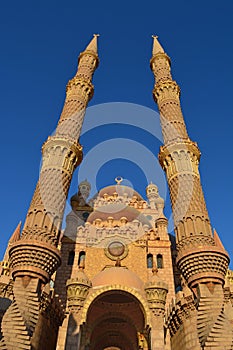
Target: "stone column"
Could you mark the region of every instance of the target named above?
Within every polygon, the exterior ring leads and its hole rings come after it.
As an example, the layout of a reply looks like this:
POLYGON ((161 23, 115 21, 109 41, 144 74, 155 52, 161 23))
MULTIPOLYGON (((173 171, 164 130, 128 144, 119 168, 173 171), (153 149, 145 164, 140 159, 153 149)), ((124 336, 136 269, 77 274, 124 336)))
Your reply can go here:
POLYGON ((146 283, 145 288, 147 299, 151 313, 152 330, 151 331, 151 348, 154 350, 165 350, 164 337, 164 319, 166 299, 168 291, 168 287, 166 283, 161 280, 158 276, 158 272, 157 269, 153 269, 153 274, 149 281, 146 283))
POLYGON ((83 306, 86 298, 92 285, 91 282, 86 275, 83 268, 81 267, 74 278, 70 278, 66 283, 67 291, 67 304, 69 311, 69 318, 67 331, 66 338, 66 350, 72 350, 76 345, 78 349, 82 349, 81 338, 80 319, 83 306))

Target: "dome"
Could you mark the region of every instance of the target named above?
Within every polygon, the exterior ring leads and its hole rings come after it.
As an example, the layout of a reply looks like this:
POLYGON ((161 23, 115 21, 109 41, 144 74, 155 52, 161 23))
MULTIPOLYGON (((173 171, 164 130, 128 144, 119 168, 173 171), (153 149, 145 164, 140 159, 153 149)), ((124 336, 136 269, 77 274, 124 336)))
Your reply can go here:
POLYGON ((151 182, 146 188, 146 191, 151 191, 149 190, 156 192, 158 192, 158 186, 151 182))
POLYGON ((79 188, 89 189, 90 190, 91 189, 91 185, 87 180, 86 178, 85 181, 84 179, 81 183, 80 181, 78 188, 81 189, 79 188))
POLYGON ((112 196, 117 193, 119 197, 120 196, 125 196, 129 198, 132 198, 133 196, 137 197, 138 200, 143 200, 142 196, 136 191, 133 189, 131 187, 119 184, 114 185, 108 186, 100 190, 99 195, 99 197, 104 197, 104 195, 112 196))
POLYGON ((131 287, 139 290, 144 288, 143 287, 143 283, 141 279, 133 272, 124 267, 109 267, 111 268, 106 268, 98 274, 92 279, 92 285, 93 287, 97 287, 111 285, 121 285, 131 287))
POLYGON ((86 275, 82 268, 80 268, 77 272, 74 278, 71 278, 67 280, 67 286, 70 285, 85 285, 90 287, 91 286, 91 282, 87 276, 86 275))
POLYGON ((154 269, 153 271, 153 275, 151 276, 149 280, 145 285, 145 289, 155 289, 155 288, 167 290, 168 292, 168 285, 163 280, 159 278, 157 269, 154 269))

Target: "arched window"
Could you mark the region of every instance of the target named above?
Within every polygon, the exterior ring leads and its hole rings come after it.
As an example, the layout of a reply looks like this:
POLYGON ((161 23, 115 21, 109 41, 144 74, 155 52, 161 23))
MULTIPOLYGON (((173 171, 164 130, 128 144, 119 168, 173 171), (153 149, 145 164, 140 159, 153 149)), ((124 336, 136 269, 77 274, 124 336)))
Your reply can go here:
POLYGON ((161 254, 158 254, 157 257, 157 268, 159 269, 163 268, 163 258, 161 254))
POLYGON ((74 251, 70 251, 69 253, 68 260, 67 264, 69 265, 73 265, 74 264, 75 252, 74 251))
POLYGON ((147 253, 147 268, 153 268, 153 256, 150 252, 148 255, 147 253))
POLYGON ((87 254, 83 251, 80 251, 79 254, 78 262, 78 266, 80 266, 80 264, 83 264, 85 260, 85 254, 87 254))

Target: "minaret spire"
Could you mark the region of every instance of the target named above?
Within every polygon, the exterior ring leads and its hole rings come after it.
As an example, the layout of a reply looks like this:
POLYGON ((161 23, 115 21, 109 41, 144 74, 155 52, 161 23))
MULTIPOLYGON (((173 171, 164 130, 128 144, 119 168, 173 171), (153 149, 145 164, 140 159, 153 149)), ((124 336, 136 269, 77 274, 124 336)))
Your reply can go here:
POLYGON ((42 164, 39 179, 27 215, 20 239, 13 243, 9 251, 12 273, 14 280, 14 301, 4 316, 2 324, 2 332, 3 336, 0 344, 0 348, 6 349, 19 348, 15 341, 19 335, 22 344, 21 349, 29 349, 38 316, 39 304, 42 286, 50 281, 50 277, 56 270, 60 264, 60 253, 57 248, 66 200, 73 172, 82 159, 82 146, 78 143, 84 116, 87 105, 94 93, 94 88, 92 84, 92 78, 99 61, 97 49, 97 34, 94 37, 84 51, 79 55, 77 74, 67 83, 65 103, 54 135, 49 137, 42 147, 42 164), (20 321, 24 326, 24 333, 20 328, 14 327, 20 321))
MULTIPOLYGON (((164 141, 164 146, 160 148, 159 159, 161 164, 166 173, 170 192, 177 241, 178 257, 178 264, 182 263, 179 257, 183 256, 185 252, 195 245, 196 247, 205 246, 215 246, 214 240, 200 180, 200 175, 198 169, 200 154, 197 144, 191 141, 188 136, 180 104, 180 89, 176 82, 172 79, 170 64, 170 59, 165 52, 160 52, 161 46, 155 36, 154 39, 152 57, 150 63, 156 81, 153 92, 154 98, 158 105, 160 113, 162 130, 164 141)), ((227 266, 228 258, 222 261, 225 270, 227 266)), ((193 282, 194 276, 187 275, 187 279, 193 282)), ((224 281, 224 274, 220 279, 224 281)))
POLYGON ((154 56, 159 53, 164 53, 164 49, 163 48, 159 42, 158 40, 158 36, 156 35, 152 35, 153 41, 153 45, 152 56, 154 56))
POLYGON ((158 106, 160 114, 164 145, 160 150, 159 157, 160 163, 166 173, 170 194, 175 228, 178 254, 177 259, 177 265, 189 286, 198 297, 200 307, 197 312, 197 323, 202 322, 206 316, 206 324, 198 328, 199 339, 203 348, 211 329, 215 332, 214 328, 221 328, 223 338, 227 338, 230 344, 231 338, 226 331, 228 324, 222 324, 221 327, 217 325, 217 317, 220 317, 218 310, 214 310, 216 304, 222 305, 223 301, 223 292, 222 288, 229 261, 228 255, 216 235, 213 237, 212 230, 208 214, 202 189, 198 167, 200 158, 200 152, 196 143, 192 142, 189 138, 186 128, 180 104, 180 88, 171 76, 170 59, 163 50, 156 37, 154 37, 153 50, 152 56, 150 64, 155 77, 155 84, 153 92, 154 99, 158 106), (206 311, 209 307, 208 305, 204 306, 207 296, 213 305, 213 311, 214 316, 210 319, 206 311), (215 286, 216 294, 210 292, 208 284, 215 286), (209 321, 212 325, 211 327, 207 326, 209 321), (205 340, 203 344, 203 334, 205 334, 205 340))
POLYGON ((8 243, 12 244, 19 240, 20 239, 21 225, 21 221, 20 221, 17 226, 10 238, 8 243))
POLYGON ((97 42, 99 40, 97 40, 100 35, 98 34, 93 34, 93 37, 89 44, 87 46, 84 52, 91 52, 96 54, 97 55, 98 55, 97 42))

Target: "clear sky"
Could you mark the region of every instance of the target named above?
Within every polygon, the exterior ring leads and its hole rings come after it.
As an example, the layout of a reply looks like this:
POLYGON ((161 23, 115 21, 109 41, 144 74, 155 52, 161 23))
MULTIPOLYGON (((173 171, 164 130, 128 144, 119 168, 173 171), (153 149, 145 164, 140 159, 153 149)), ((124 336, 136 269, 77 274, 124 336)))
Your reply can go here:
MULTIPOLYGON (((20 220, 24 220, 38 177, 41 158, 41 145, 54 130, 63 105, 66 83, 75 74, 78 56, 88 43, 94 33, 100 33, 99 44, 100 65, 94 76, 95 93, 90 105, 96 111, 101 114, 101 110, 94 106, 102 103, 119 102, 136 104, 158 111, 152 97, 153 77, 148 64, 151 57, 152 34, 157 34, 161 42, 172 61, 172 75, 182 88, 181 102, 189 134, 192 140, 197 141, 202 153, 200 169, 205 196, 212 224, 216 229, 229 253, 233 258, 233 236, 231 219, 233 215, 232 167, 232 141, 233 129, 232 114, 233 48, 232 43, 233 31, 232 22, 233 4, 232 0, 214 1, 120 1, 19 1, 2 2, 0 10, 0 97, 1 135, 0 212, 1 216, 0 227, 1 240, 0 251, 2 256, 9 237, 20 220)), ((135 145, 133 161, 126 160, 124 149, 110 159, 103 160, 96 171, 96 188, 114 183, 114 177, 120 175, 124 177, 144 196, 146 183, 150 176, 135 156, 138 144, 147 152, 153 152, 156 160, 160 144, 154 131, 150 135, 146 124, 140 128, 140 120, 144 120, 144 112, 133 121, 132 116, 134 112, 130 109, 130 125, 125 126, 113 104, 111 125, 100 126, 85 133, 81 139, 85 154, 100 144, 104 147, 99 152, 105 153, 106 140, 118 139, 118 146, 125 140, 131 140, 130 145, 135 145)), ((78 175, 76 171, 71 188, 70 196, 76 191, 78 175)), ((167 194, 166 198, 166 215, 170 215, 169 199, 167 194)), ((156 169, 153 180, 161 176, 161 170, 156 169)), ((95 113, 89 113, 90 118, 95 119, 95 113)), ((154 130, 153 117, 150 122, 154 130)), ((106 112, 105 105, 102 112, 106 112)))

